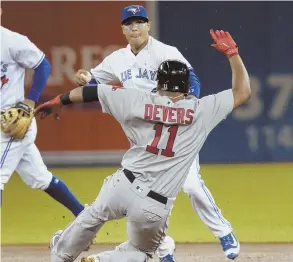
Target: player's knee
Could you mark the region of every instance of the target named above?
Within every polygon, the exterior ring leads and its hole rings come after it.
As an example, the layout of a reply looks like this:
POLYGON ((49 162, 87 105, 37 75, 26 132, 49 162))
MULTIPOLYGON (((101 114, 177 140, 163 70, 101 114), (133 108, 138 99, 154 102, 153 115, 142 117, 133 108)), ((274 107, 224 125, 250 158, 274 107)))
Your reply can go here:
POLYGON ((101 228, 104 224, 106 221, 99 218, 100 217, 95 216, 95 214, 93 211, 93 207, 92 205, 90 206, 86 206, 85 208, 78 216, 75 220, 76 223, 82 224, 83 228, 89 229, 92 228, 101 228))
POLYGON ((23 179, 24 181, 30 188, 35 189, 39 189, 45 191, 49 186, 52 181, 53 177, 52 173, 51 173, 47 170, 43 170, 43 171, 32 177, 25 178, 23 179))
POLYGON ((186 181, 185 182, 183 186, 183 191, 188 195, 197 195, 201 186, 202 180, 199 174, 193 173, 195 174, 189 174, 186 181))
POLYGON ((195 195, 198 189, 197 190, 196 183, 185 183, 183 187, 183 191, 188 195, 195 195))

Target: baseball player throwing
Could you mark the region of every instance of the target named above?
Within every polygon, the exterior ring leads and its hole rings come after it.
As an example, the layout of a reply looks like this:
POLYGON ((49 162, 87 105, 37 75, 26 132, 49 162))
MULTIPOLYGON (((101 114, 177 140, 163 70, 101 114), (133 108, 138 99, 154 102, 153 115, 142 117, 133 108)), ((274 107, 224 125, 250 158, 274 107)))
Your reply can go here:
POLYGON ((237 46, 228 32, 211 30, 211 35, 215 42, 212 46, 224 54, 229 60, 232 71, 232 88, 200 99, 189 99, 189 72, 188 65, 178 60, 169 60, 162 62, 157 71, 157 93, 152 93, 136 88, 121 88, 102 84, 86 85, 75 89, 70 92, 60 95, 37 108, 35 113, 42 113, 43 117, 52 114, 57 118, 63 106, 73 103, 100 101, 103 112, 111 114, 121 125, 127 137, 131 142, 131 146, 124 156, 120 168, 113 175, 106 178, 98 196, 94 202, 87 208, 64 230, 59 239, 51 251, 51 262, 69 262, 75 260, 80 253, 87 247, 94 236, 107 221, 126 217, 128 240, 117 247, 116 250, 104 252, 81 259, 85 262, 145 262, 153 255, 167 231, 168 221, 174 200, 184 184, 195 157, 199 152, 210 132, 233 110, 248 100, 251 93, 248 74, 238 52, 237 46))
MULTIPOLYGON (((76 83, 80 85, 91 83, 109 83, 118 82, 127 88, 136 88, 148 91, 153 90, 156 86, 156 77, 158 65, 168 59, 177 59, 187 64, 190 70, 190 88, 189 95, 199 98, 200 86, 198 79, 190 65, 177 48, 164 44, 155 39, 149 35, 150 25, 145 7, 133 5, 126 7, 122 10, 122 16, 121 23, 122 31, 130 45, 117 51, 105 58, 103 62, 89 71, 92 75, 92 81, 90 74, 84 70, 79 70, 76 76, 76 83)), ((239 254, 240 246, 232 231, 231 225, 223 216, 220 210, 217 206, 210 192, 206 186, 199 173, 199 158, 197 154, 190 169, 188 177, 183 187, 184 192, 189 196, 193 208, 199 217, 209 228, 220 241, 223 249, 227 257, 233 259, 239 254)), ((164 262, 167 256, 169 262, 174 261, 173 254, 175 246, 174 240, 170 237, 166 237, 158 249, 159 258, 164 262)))
POLYGON ((76 216, 82 211, 84 207, 75 197, 61 180, 48 171, 34 142, 37 134, 37 129, 36 122, 33 116, 33 111, 35 104, 38 100, 45 86, 50 73, 50 65, 43 52, 36 47, 26 36, 19 34, 1 26, 1 126, 1 167, 0 188, 1 192, 15 170, 19 174, 21 178, 29 187, 43 190, 54 199, 66 207, 76 216), (33 84, 28 94, 27 98, 24 98, 24 77, 26 67, 34 70, 33 84))

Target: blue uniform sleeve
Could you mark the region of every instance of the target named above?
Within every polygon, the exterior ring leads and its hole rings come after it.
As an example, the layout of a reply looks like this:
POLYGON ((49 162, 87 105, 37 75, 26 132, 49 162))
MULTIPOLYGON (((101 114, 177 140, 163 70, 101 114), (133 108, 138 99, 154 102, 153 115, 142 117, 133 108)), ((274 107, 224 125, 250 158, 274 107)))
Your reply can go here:
POLYGON ((36 102, 38 102, 39 98, 45 87, 47 83, 51 70, 51 66, 49 62, 45 57, 42 62, 34 69, 34 73, 32 86, 28 94, 27 98, 36 102))
POLYGON ((200 94, 200 83, 199 79, 196 75, 194 71, 195 70, 191 68, 190 71, 190 78, 189 76, 190 82, 190 90, 189 94, 192 95, 193 95, 198 98, 199 98, 200 94))

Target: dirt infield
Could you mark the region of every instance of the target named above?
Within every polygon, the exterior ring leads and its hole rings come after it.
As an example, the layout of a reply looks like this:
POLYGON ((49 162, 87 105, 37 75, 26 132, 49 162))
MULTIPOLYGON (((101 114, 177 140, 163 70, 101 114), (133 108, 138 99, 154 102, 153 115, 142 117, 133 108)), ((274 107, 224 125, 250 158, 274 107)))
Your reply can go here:
MULTIPOLYGON (((241 249, 241 255, 234 261, 239 262, 257 262, 261 261, 270 262, 280 262, 287 261, 285 262, 293 261, 293 244, 242 244, 241 249)), ((178 262, 213 262, 230 261, 225 259, 221 250, 219 244, 177 244, 176 257, 178 262)), ((22 246, 18 245, 6 245, 2 247, 2 262, 50 262, 50 257, 48 247, 43 245, 22 246)), ((95 244, 92 248, 90 252, 85 252, 81 255, 84 256, 102 251, 114 249, 115 245, 104 245, 106 244, 99 245, 95 244)), ((151 262, 158 261, 158 259, 155 259, 151 262)), ((80 261, 78 258, 76 261, 80 261)))

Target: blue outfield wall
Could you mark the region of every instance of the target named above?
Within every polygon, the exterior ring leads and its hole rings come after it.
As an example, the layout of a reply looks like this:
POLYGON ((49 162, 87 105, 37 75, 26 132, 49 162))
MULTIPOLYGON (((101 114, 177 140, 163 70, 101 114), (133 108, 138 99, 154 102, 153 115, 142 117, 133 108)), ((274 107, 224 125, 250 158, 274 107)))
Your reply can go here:
POLYGON ((160 40, 178 48, 193 66, 201 81, 202 88, 201 96, 217 92, 231 87, 231 76, 229 64, 225 57, 209 46, 212 42, 209 32, 211 28, 228 30, 239 46, 240 53, 244 61, 251 78, 251 83, 253 94, 248 104, 238 109, 215 129, 209 137, 200 155, 200 162, 256 162, 279 161, 293 161, 293 25, 293 2, 159 2, 159 24, 160 40))

